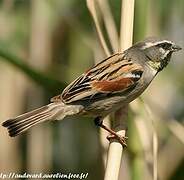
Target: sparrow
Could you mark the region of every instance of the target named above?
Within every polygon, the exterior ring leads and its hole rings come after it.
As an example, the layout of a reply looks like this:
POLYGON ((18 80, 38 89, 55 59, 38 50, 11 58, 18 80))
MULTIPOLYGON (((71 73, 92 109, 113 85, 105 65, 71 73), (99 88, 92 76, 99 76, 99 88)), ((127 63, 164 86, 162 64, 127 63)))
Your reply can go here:
POLYGON ((111 129, 103 124, 104 117, 111 113, 128 104, 142 94, 142 93, 152 81, 156 75, 166 67, 170 60, 172 53, 181 50, 181 47, 177 45, 173 42, 168 40, 152 37, 135 44, 123 52, 118 52, 103 60, 82 74, 65 88, 61 94, 50 99, 50 104, 8 120, 2 123, 2 126, 7 128, 10 136, 13 137, 18 135, 24 132, 33 126, 39 123, 51 120, 61 120, 68 116, 76 116, 85 115, 93 117, 96 125, 101 127, 106 130, 120 142, 124 146, 126 146, 126 138, 119 135, 111 129))

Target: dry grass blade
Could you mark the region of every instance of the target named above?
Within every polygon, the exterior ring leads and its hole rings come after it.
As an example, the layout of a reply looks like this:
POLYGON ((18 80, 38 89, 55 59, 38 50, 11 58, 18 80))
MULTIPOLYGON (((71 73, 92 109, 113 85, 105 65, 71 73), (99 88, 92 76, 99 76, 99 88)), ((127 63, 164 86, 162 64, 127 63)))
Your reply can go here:
MULTIPOLYGON (((179 121, 173 118, 168 117, 168 113, 161 107, 157 104, 152 103, 153 110, 152 111, 158 112, 157 113, 157 115, 154 114, 154 119, 155 118, 164 120, 168 120, 166 121, 162 121, 167 123, 165 123, 165 124, 174 136, 184 144, 184 138, 183 140, 184 134, 184 127, 183 122, 177 122, 179 121)), ((146 108, 146 110, 150 111, 152 114, 153 116, 153 113, 151 111, 151 110, 147 104, 146 106, 149 108, 146 108)))
POLYGON ((113 16, 111 12, 111 11, 108 1, 104 0, 97 0, 98 3, 102 14, 105 25, 112 48, 114 52, 117 52, 119 47, 119 39, 117 30, 113 16))
MULTIPOLYGON (((148 104, 144 102, 144 104, 143 102, 146 111, 152 121, 153 125, 153 160, 154 158, 153 167, 153 174, 154 180, 158 179, 158 165, 160 162, 160 160, 158 164, 158 156, 160 157, 160 153, 158 154, 158 139, 156 130, 155 125, 154 119, 161 119, 158 117, 162 117, 162 119, 166 119, 166 117, 164 117, 166 113, 164 113, 163 109, 162 112, 163 114, 160 113, 159 116, 156 116, 152 111, 148 104)), ((172 134, 182 143, 184 144, 184 138, 183 140, 184 134, 184 126, 176 120, 174 119, 171 119, 167 120, 167 125, 172 134)), ((166 149, 169 147, 169 146, 167 148, 163 148, 166 149)), ((163 150, 162 149, 161 154, 163 150)), ((158 114, 158 111, 157 112, 158 114)))
POLYGON ((175 120, 172 119, 168 124, 168 126, 170 130, 173 134, 173 135, 179 139, 181 143, 182 142, 184 145, 184 137, 183 139, 184 135, 184 126, 180 123, 175 120))
MULTIPOLYGON (((90 12, 92 17, 93 17, 94 23, 95 24, 98 35, 100 41, 100 45, 101 45, 106 55, 109 56, 110 54, 110 52, 108 48, 102 32, 99 22, 98 17, 96 11, 95 4, 95 0, 86 0, 87 2, 87 6, 90 12)), ((103 149, 104 153, 103 154, 104 166, 106 162, 106 157, 107 153, 106 148, 107 150, 108 143, 106 139, 106 138, 108 134, 109 133, 105 132, 101 129, 100 130, 100 139, 101 145, 103 149)), ((110 126, 110 116, 109 116, 104 119, 104 120, 107 126, 110 126)), ((98 47, 95 47, 95 52, 99 51, 98 47)), ((100 62, 98 61, 94 62, 96 63, 100 62)), ((104 16, 103 18, 105 18, 104 16)))
POLYGON ((90 12, 95 24, 99 39, 100 39, 100 42, 104 51, 107 56, 110 56, 110 52, 105 41, 100 25, 98 19, 95 6, 95 0, 86 0, 87 4, 87 6, 90 12))
POLYGON ((157 131, 156 133, 155 128, 152 129, 154 129, 153 134, 153 161, 154 159, 153 166, 153 180, 157 180, 158 178, 158 142, 157 131))
MULTIPOLYGON (((148 176, 153 178, 153 180, 156 180, 157 178, 157 167, 158 147, 158 143, 157 134, 155 130, 155 126, 153 120, 154 118, 151 112, 148 113, 148 111, 147 109, 145 113, 145 107, 143 102, 139 98, 132 103, 130 105, 131 108, 136 115, 135 114, 134 122, 136 126, 137 131, 139 136, 140 142, 139 144, 141 151, 144 151, 145 164, 148 169, 147 174, 148 176), (149 116, 149 120, 151 119, 151 121, 149 121, 148 122, 148 118, 149 116)), ((139 151, 136 153, 139 154, 139 151)))
POLYGON ((143 104, 147 113, 149 117, 148 119, 150 119, 152 123, 153 127, 153 180, 157 180, 158 178, 158 140, 155 124, 154 119, 156 119, 156 118, 149 107, 145 102, 141 103, 143 104))

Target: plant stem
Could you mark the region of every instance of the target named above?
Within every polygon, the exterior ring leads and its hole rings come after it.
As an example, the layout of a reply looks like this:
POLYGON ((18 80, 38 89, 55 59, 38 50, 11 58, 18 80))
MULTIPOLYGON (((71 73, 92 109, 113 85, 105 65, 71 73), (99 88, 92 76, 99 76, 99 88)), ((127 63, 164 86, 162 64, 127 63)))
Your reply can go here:
MULTIPOLYGON (((133 29, 134 9, 134 0, 123 0, 122 3, 121 27, 120 42, 121 51, 122 51, 126 49, 132 45, 133 33, 133 29)), ((121 162, 123 151, 123 147, 120 143, 113 139, 110 143, 108 155, 107 166, 105 173, 105 180, 118 180, 120 168, 121 166, 121 162)), ((121 109, 115 113, 115 119, 113 123, 113 128, 116 132, 122 136, 125 136, 126 133, 127 123, 126 121, 128 112, 128 106, 126 106, 121 109)))

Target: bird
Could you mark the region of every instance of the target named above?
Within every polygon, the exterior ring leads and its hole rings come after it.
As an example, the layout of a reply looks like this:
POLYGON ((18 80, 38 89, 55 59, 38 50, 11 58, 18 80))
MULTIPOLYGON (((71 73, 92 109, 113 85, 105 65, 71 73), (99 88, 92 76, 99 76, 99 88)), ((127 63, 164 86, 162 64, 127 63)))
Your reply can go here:
POLYGON ((120 142, 124 146, 126 146, 126 137, 122 137, 113 130, 103 124, 103 120, 106 116, 122 107, 127 105, 142 94, 158 73, 164 69, 168 64, 173 53, 183 49, 171 41, 162 38, 154 37, 150 37, 141 41, 134 44, 134 45, 122 52, 118 52, 106 58, 86 71, 67 86, 60 95, 51 98, 50 103, 37 109, 7 120, 1 124, 6 127, 10 136, 14 137, 24 132, 33 126, 46 121, 61 120, 68 116, 88 116, 93 117, 96 125, 106 130, 120 142))

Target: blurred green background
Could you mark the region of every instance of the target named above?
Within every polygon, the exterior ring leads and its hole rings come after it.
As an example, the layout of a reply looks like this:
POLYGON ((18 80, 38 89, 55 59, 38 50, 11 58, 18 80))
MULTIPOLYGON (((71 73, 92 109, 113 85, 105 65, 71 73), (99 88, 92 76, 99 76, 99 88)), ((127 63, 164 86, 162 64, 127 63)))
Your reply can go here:
MULTIPOLYGON (((102 60, 105 56, 100 46, 92 18, 87 8, 85 0, 0 0, 0 118, 0 122, 48 103, 51 97, 62 92, 65 86, 97 61, 102 60)), ((99 130, 94 124, 92 119, 85 118, 81 119, 69 118, 60 122, 48 122, 33 128, 26 133, 16 138, 10 138, 4 128, 0 127, 0 172, 35 173, 55 173, 59 172, 66 173, 89 173, 87 180, 102 180, 104 175, 104 159, 108 149, 108 143, 105 138, 105 145, 101 140, 99 130)), ((158 153, 158 174, 160 180, 184 180, 184 174, 184 104, 184 53, 182 52, 174 56, 170 64, 155 80, 142 97, 154 115, 154 126, 157 132, 159 148, 158 153)), ((148 36, 156 36, 165 37, 184 47, 184 0, 135 0, 134 42, 139 41, 148 36)), ((152 162, 153 158, 152 137, 153 126, 144 104, 139 102, 138 107, 130 111, 129 120, 129 146, 124 154, 120 175, 120 179, 134 180, 152 179, 152 162)), ((116 26, 119 32, 121 13, 121 0, 102 0, 108 4, 113 15, 116 26)), ((99 20, 110 48, 110 41, 106 32, 103 17, 99 20)))

